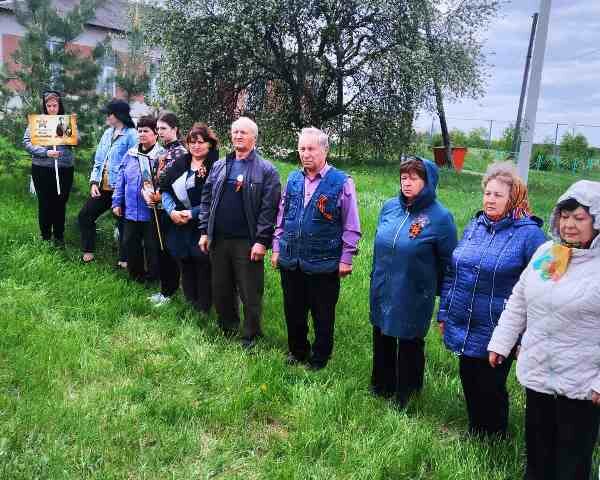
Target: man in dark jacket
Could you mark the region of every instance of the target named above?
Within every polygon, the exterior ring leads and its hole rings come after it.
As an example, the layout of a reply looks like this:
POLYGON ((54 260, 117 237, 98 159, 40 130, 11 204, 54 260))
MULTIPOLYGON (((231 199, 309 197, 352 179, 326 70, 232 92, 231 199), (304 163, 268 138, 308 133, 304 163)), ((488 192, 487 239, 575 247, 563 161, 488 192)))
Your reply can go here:
POLYGON ((237 295, 241 298, 244 310, 244 319, 242 335, 242 347, 252 348, 261 332, 260 324, 264 283, 264 270, 263 259, 271 243, 281 189, 279 174, 273 165, 262 158, 255 148, 258 132, 256 124, 249 118, 241 117, 232 124, 231 135, 234 152, 213 165, 203 189, 199 218, 200 239, 199 246, 202 251, 209 252, 213 271, 212 281, 215 308, 220 326, 227 335, 234 334, 240 323, 237 295))

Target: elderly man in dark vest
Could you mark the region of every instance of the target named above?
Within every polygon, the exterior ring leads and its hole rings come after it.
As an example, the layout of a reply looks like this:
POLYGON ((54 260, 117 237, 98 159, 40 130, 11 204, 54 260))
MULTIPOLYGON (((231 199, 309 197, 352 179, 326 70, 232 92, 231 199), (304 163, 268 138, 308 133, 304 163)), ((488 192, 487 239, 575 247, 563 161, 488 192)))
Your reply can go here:
POLYGON ((280 202, 273 245, 272 266, 280 269, 288 337, 289 354, 287 360, 289 364, 306 363, 311 370, 318 370, 325 367, 332 353, 336 303, 339 297, 340 279, 352 273, 352 257, 358 253, 357 245, 361 235, 355 188, 351 177, 326 163, 329 147, 327 134, 316 128, 304 128, 299 137, 298 150, 303 169, 291 173, 280 202), (314 322, 315 340, 312 347, 308 341, 308 314, 310 310, 314 322))

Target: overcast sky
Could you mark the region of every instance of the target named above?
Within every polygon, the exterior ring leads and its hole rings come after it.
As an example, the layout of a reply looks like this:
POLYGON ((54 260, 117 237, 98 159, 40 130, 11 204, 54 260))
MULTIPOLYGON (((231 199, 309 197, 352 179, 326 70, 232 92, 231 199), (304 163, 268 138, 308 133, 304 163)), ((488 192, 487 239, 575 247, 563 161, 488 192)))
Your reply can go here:
MULTIPOLYGON (((600 48, 600 0, 553 0, 537 121, 569 124, 559 127, 559 138, 565 131, 573 129, 586 135, 592 144, 600 147, 600 48), (598 128, 578 126, 574 124, 598 125, 598 128)), ((489 127, 489 122, 462 120, 469 118, 504 121, 492 124, 493 136, 497 137, 506 126, 516 118, 521 84, 531 25, 531 17, 539 8, 540 0, 514 0, 502 8, 501 16, 494 21, 486 35, 485 51, 492 66, 486 95, 478 100, 446 105, 450 128, 455 127, 465 131, 482 126, 489 127)), ((536 142, 547 136, 554 137, 556 125, 537 124, 536 129, 536 142)), ((431 124, 430 114, 422 114, 416 125, 423 127, 431 124)))

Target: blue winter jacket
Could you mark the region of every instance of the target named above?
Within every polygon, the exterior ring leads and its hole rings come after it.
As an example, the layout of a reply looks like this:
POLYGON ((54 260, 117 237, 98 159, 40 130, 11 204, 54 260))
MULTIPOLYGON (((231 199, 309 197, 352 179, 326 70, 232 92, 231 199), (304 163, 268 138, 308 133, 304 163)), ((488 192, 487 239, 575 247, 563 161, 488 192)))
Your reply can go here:
POLYGON ((124 128, 118 136, 114 140, 112 139, 114 128, 108 128, 104 133, 100 140, 95 154, 93 167, 90 176, 90 184, 93 183, 101 184, 104 166, 106 163, 108 170, 108 174, 110 187, 114 189, 124 155, 132 148, 137 147, 138 141, 137 132, 135 128, 124 128))
MULTIPOLYGON (((147 205, 141 193, 142 187, 142 176, 138 156, 138 148, 132 148, 124 156, 115 186, 112 198, 112 208, 119 207, 124 208, 123 217, 128 220, 141 222, 150 221, 152 215, 151 210, 147 205)), ((164 155, 165 151, 159 144, 155 144, 152 150, 148 153, 151 169, 154 171, 157 165, 159 156, 164 155)))
POLYGON ((458 354, 476 358, 487 358, 487 347, 494 329, 510 295, 512 290, 536 249, 546 240, 544 234, 540 227, 544 223, 536 217, 525 217, 518 220, 508 217, 496 222, 491 222, 484 213, 480 211, 465 230, 463 236, 452 256, 452 263, 443 283, 438 320, 445 322, 444 341, 448 349, 458 354))
POLYGON ((426 169, 427 183, 412 205, 408 206, 402 194, 387 201, 382 208, 375 236, 373 266, 371 276, 370 299, 370 319, 372 324, 380 328, 384 335, 408 339, 425 337, 429 327, 436 297, 439 291, 444 273, 450 262, 451 256, 457 242, 457 233, 452 215, 436 198, 436 189, 438 181, 438 168, 431 162, 422 158, 426 169))

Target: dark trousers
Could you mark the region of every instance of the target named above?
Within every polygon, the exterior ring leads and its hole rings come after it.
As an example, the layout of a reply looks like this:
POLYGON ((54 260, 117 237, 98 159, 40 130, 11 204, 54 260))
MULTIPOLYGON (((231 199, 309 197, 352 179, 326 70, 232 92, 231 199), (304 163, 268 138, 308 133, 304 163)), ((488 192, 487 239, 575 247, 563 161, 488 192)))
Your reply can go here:
POLYGON ((593 451, 598 436, 600 409, 588 400, 574 400, 565 397, 539 393, 526 388, 526 416, 525 421, 526 433, 527 464, 525 476, 525 480, 586 480, 590 478, 593 451))
POLYGON ((461 356, 459 360, 459 372, 466 402, 469 421, 469 430, 475 434, 485 434, 489 435, 506 433, 508 424, 509 402, 508 392, 506 386, 507 377, 514 359, 512 354, 505 359, 503 363, 495 368, 490 366, 487 358, 476 358, 461 356))
POLYGON ((280 269, 284 304, 284 310, 288 335, 288 346, 290 353, 300 360, 305 360, 310 356, 313 363, 327 364, 333 350, 334 336, 335 311, 340 291, 340 279, 337 272, 318 274, 307 274, 298 269, 294 270, 280 269), (308 340, 308 314, 309 310, 313 319, 315 338, 312 348, 308 340))
POLYGON ((124 220, 124 236, 123 241, 128 263, 127 266, 130 277, 137 281, 151 281, 158 280, 159 276, 159 246, 154 219, 148 221, 138 221, 124 220))
POLYGON ((204 313, 208 313, 212 304, 211 265, 208 256, 192 256, 185 258, 178 259, 179 269, 180 267, 182 289, 186 299, 195 309, 204 313))
MULTIPOLYGON (((101 195, 98 197, 89 197, 79 213, 78 217, 78 221, 81 234, 81 248, 83 252, 94 252, 96 244, 96 221, 102 214, 111 209, 112 203, 112 191, 107 191, 101 190, 101 195)), ((117 225, 119 232, 119 260, 123 262, 127 260, 124 244, 123 220, 118 218, 117 225)))
POLYGON ((159 258, 160 284, 161 293, 166 297, 170 297, 174 295, 179 287, 180 281, 180 273, 179 266, 175 258, 170 253, 167 248, 166 243, 167 233, 169 229, 174 227, 168 215, 163 209, 158 213, 161 230, 161 234, 164 248, 160 251, 159 258))
POLYGON ((420 338, 404 339, 384 335, 379 327, 373 325, 373 367, 371 381, 371 386, 374 393, 388 398, 395 397, 398 402, 404 404, 412 394, 421 390, 423 386, 425 361, 424 346, 424 340, 420 338))
POLYGON ((262 334, 261 329, 262 300, 264 288, 264 261, 250 261, 250 255, 251 245, 248 239, 217 239, 211 243, 210 252, 210 259, 212 267, 212 283, 214 304, 220 327, 227 333, 233 333, 239 326, 240 321, 238 301, 238 294, 242 301, 244 317, 242 332, 242 338, 250 339, 262 334))
POLYGON ((35 189, 38 202, 38 214, 39 226, 42 239, 49 240, 53 237, 60 241, 64 240, 66 205, 68 201, 73 181, 73 167, 58 168, 61 195, 57 193, 55 173, 54 168, 32 165, 31 174, 35 189))

